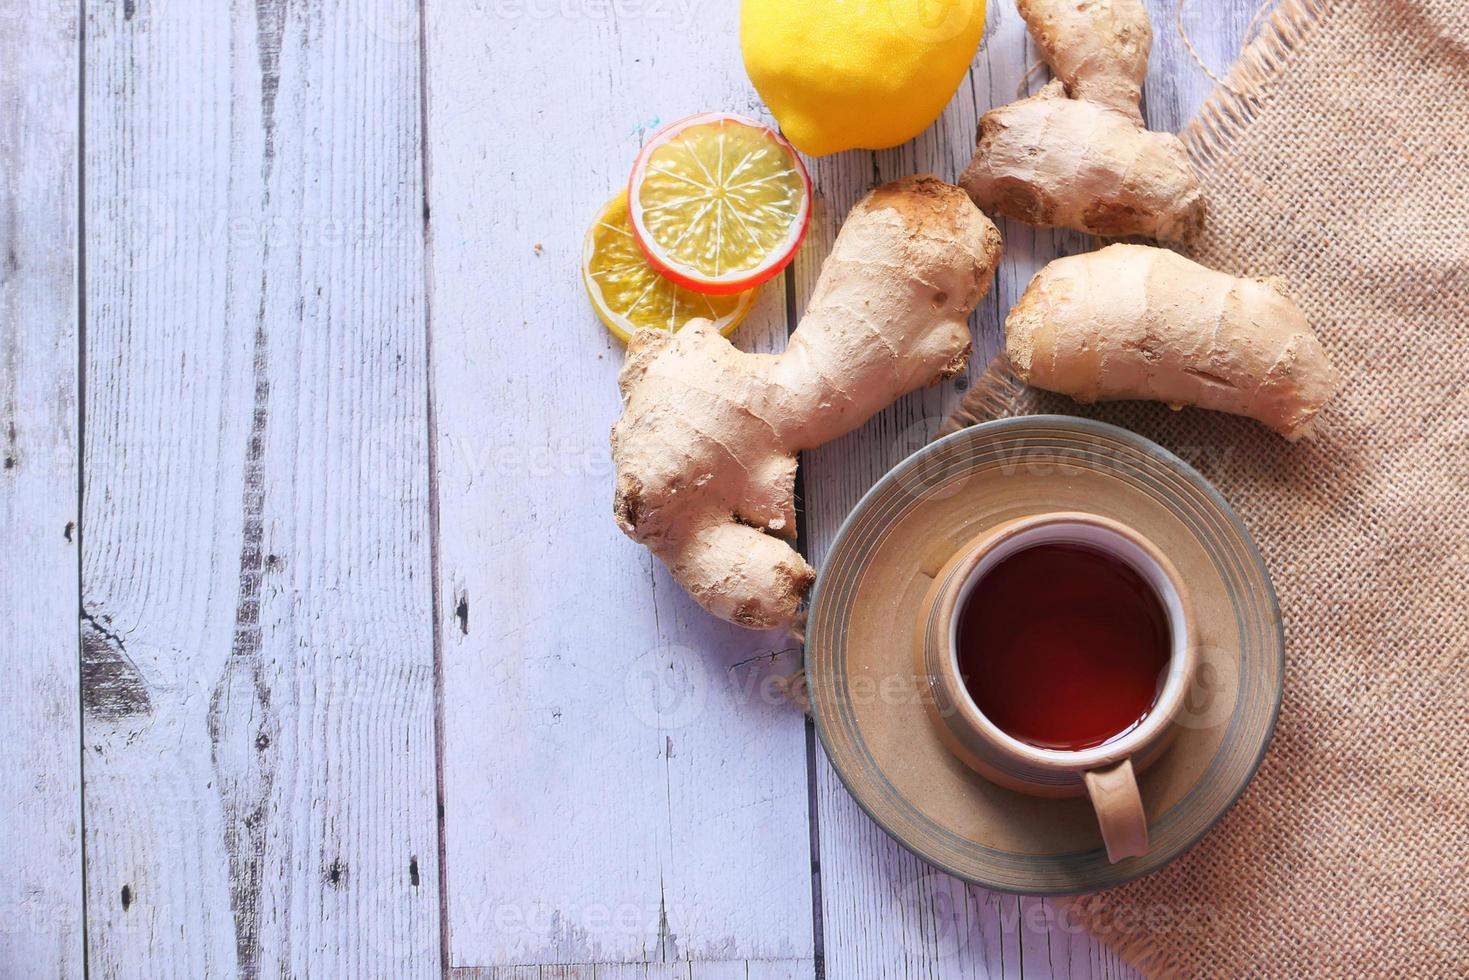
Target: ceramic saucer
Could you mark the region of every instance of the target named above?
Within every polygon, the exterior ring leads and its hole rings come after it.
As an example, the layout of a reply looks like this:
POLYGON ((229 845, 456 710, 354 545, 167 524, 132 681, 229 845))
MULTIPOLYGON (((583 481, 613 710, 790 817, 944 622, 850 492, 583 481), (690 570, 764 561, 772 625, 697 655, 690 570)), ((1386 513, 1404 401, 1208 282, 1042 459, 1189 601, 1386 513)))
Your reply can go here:
POLYGON ((1270 579, 1248 532, 1218 492, 1182 460, 1138 435, 1107 424, 1066 416, 1030 416, 986 423, 957 432, 919 451, 880 480, 849 515, 828 555, 815 588, 807 631, 807 664, 813 715, 827 755, 858 804, 899 843, 946 872, 995 890, 1036 895, 1073 894, 1111 887, 1155 870, 1184 853, 1224 815, 1254 775, 1272 733, 1280 705, 1284 662, 1280 616, 1270 579), (961 546, 983 531, 1010 519, 1051 511, 1085 511, 1116 519, 1139 530, 1166 553, 1194 592, 1200 639, 1200 667, 1172 748, 1139 778, 1149 817, 1151 847, 1148 855, 1109 865, 1090 805, 1085 799, 1039 799, 1003 789, 973 772, 946 749, 925 709, 913 665, 914 623, 932 578, 961 546))

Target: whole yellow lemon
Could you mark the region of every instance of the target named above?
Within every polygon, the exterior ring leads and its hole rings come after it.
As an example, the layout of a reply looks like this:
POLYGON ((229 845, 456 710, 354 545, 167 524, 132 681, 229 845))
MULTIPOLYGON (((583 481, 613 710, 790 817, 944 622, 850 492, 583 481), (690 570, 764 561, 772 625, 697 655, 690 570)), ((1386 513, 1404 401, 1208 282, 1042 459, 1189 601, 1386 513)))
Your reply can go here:
POLYGON ((818 156, 854 148, 879 149, 899 145, 919 134, 938 117, 967 72, 982 37, 985 20, 985 0, 742 0, 741 41, 746 71, 787 137, 800 151, 818 156))

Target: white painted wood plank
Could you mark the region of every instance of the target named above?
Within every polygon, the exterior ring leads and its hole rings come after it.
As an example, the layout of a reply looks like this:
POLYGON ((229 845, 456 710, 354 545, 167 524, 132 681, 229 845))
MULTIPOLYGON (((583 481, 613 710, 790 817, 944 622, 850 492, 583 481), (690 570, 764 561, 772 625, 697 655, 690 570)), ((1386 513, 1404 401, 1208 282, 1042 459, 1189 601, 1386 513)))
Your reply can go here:
POLYGON ((83 974, 78 633, 78 440, 77 436, 79 35, 75 4, 39 3, 0 9, 0 553, 6 557, 0 576, 0 655, 6 680, 0 691, 0 892, 0 975, 73 978, 83 974))
POLYGON ((797 960, 691 961, 687 960, 646 963, 550 965, 526 965, 491 968, 457 968, 451 972, 452 980, 804 980, 813 976, 813 962, 808 959, 797 960))
MULTIPOLYGON (((1126 967, 1098 941, 1077 929, 1052 903, 991 893, 939 874, 889 840, 852 801, 818 749, 816 817, 820 841, 823 939, 828 976, 861 980, 917 976, 966 977, 1107 977, 1129 975, 1126 967)), ((1056 256, 1088 250, 1095 242, 1078 233, 1031 228, 1016 221, 999 221, 1007 249, 992 292, 975 316, 976 350, 967 376, 935 390, 914 394, 851 435, 804 457, 806 527, 811 556, 819 562, 851 507, 884 472, 928 441, 1001 345, 1003 317, 1041 266, 1056 256)), ((991 3, 987 38, 969 78, 936 126, 908 146, 875 154, 846 154, 818 161, 812 170, 824 202, 795 275, 797 305, 803 305, 846 209, 872 184, 916 171, 929 171, 953 181, 971 158, 978 116, 991 107, 1012 101, 1026 71, 1039 59, 1012 4, 991 3)), ((1174 0, 1149 0, 1156 38, 1146 101, 1152 126, 1179 129, 1213 87, 1194 65, 1173 29, 1174 0)), ((1216 66, 1228 66, 1252 12, 1246 0, 1196 5, 1186 20, 1197 49, 1216 66)), ((1046 78, 1043 67, 1030 83, 1032 92, 1046 78)))
POLYGON ((83 595, 88 938, 92 973, 105 977, 438 976, 439 946, 422 235, 419 48, 412 0, 222 3, 90 0, 86 5, 86 224, 88 240, 83 595))
MULTIPOLYGON (((443 634, 447 876, 451 965, 478 968, 560 963, 656 963, 674 973, 708 963, 813 959, 804 721, 763 687, 765 677, 796 669, 796 653, 755 661, 789 643, 716 622, 688 599, 646 551, 623 538, 612 521, 608 431, 621 410, 615 382, 623 351, 592 315, 577 278, 582 236, 597 208, 622 185, 643 137, 660 122, 710 108, 762 113, 739 60, 735 4, 427 4, 430 250, 443 634)), ((736 342, 756 350, 783 345, 786 328, 782 285, 773 282, 736 342)))

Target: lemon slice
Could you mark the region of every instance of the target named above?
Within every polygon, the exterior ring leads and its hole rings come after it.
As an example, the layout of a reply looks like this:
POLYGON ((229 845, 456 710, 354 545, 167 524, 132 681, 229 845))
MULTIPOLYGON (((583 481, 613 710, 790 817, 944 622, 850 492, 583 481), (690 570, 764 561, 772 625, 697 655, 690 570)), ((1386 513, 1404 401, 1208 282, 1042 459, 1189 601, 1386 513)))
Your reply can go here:
POLYGON ((675 122, 655 133, 640 153, 629 182, 629 207, 634 237, 654 268, 681 285, 707 293, 731 293, 749 289, 775 276, 793 259, 809 224, 811 193, 810 179, 795 149, 776 132, 747 118, 725 113, 704 113, 675 122))
POLYGON ((693 318, 710 319, 725 336, 733 331, 751 310, 759 288, 731 295, 709 295, 689 290, 661 276, 648 262, 635 243, 628 221, 627 193, 620 193, 605 204, 584 238, 582 270, 585 287, 598 316, 612 333, 626 342, 637 329, 677 331, 693 318))

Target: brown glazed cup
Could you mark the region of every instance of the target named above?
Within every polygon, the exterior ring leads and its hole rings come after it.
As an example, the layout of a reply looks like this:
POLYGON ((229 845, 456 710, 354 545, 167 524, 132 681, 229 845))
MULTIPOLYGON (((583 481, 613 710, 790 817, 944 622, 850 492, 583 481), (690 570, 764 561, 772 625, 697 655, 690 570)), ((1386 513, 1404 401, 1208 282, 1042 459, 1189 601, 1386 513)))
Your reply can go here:
POLYGON ((1188 588, 1166 556, 1140 533, 1116 521, 1079 511, 1034 515, 1002 524, 970 540, 939 572, 926 596, 916 632, 916 663, 924 700, 945 744, 966 764, 995 783, 1025 794, 1056 797, 1088 795, 1095 809, 1110 862, 1147 853, 1147 819, 1135 776, 1162 755, 1171 741, 1193 677, 1197 656, 1196 624, 1188 588), (1141 723, 1100 745, 1076 752, 1039 748, 1008 735, 982 714, 967 690, 959 671, 956 640, 958 613, 970 592, 1001 559, 1035 545, 1059 542, 1085 544, 1111 554, 1136 570, 1157 594, 1168 616, 1172 653, 1160 693, 1141 723))

